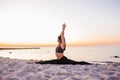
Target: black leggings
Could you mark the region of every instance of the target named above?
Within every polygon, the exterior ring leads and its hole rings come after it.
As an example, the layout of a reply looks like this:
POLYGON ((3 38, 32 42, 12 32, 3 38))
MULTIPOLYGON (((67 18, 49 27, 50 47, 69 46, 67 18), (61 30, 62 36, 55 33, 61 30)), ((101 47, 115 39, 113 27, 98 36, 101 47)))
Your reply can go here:
POLYGON ((43 61, 36 62, 34 63, 41 64, 76 64, 85 65, 89 65, 92 64, 84 61, 77 62, 79 61, 77 61, 71 60, 64 56, 60 59, 56 59, 43 61))

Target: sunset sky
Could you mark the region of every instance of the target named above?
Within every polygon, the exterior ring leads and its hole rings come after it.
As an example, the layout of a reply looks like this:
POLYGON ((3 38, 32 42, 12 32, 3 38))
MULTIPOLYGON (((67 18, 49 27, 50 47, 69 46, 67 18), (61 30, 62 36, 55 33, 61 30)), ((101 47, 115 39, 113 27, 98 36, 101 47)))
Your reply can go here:
POLYGON ((60 33, 62 24, 65 22, 67 26, 66 28, 65 35, 67 41, 66 42, 71 45, 76 44, 84 45, 91 44, 119 44, 120 46, 120 0, 0 0, 0 45, 5 44, 45 44, 43 45, 52 44, 56 44, 57 42, 57 37, 60 33))

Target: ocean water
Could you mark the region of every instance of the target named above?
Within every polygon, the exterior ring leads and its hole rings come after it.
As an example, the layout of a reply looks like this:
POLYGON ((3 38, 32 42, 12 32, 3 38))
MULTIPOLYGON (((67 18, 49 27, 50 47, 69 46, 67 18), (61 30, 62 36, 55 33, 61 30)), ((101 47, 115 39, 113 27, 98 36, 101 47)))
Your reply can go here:
MULTIPOLYGON (((114 58, 114 56, 118 56, 120 57, 120 46, 81 46, 83 47, 79 46, 75 46, 77 47, 67 47, 65 53, 64 51, 64 55, 68 57, 70 59, 78 61, 105 61, 120 62, 120 58, 119 58, 114 58)), ((55 47, 40 47, 40 49, 25 49, 9 50, 0 50, 0 57, 7 57, 17 59, 23 59, 30 60, 28 59, 39 60, 45 60, 56 59, 55 52, 55 47)))

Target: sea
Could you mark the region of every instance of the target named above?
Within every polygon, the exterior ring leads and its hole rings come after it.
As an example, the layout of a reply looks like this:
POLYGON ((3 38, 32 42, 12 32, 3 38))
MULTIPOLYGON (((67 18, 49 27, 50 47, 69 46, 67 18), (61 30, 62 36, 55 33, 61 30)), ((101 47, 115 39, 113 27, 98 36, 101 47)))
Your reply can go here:
MULTIPOLYGON (((64 55, 68 58, 72 60, 79 61, 97 62, 120 62, 120 46, 67 46, 66 51, 65 49, 64 55)), ((35 47, 31 48, 21 48, 20 46, 20 50, 18 46, 18 49, 6 49, 0 50, 0 57, 10 58, 14 59, 18 59, 33 60, 47 60, 56 59, 55 51, 55 47, 54 46, 50 47, 43 47, 33 48, 35 47)))

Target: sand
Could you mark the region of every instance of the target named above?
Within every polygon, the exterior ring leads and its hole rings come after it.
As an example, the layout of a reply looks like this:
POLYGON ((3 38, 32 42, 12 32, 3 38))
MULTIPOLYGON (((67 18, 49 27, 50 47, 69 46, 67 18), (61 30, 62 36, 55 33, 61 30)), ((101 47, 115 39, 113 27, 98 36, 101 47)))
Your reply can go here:
POLYGON ((64 65, 42 64, 37 64, 33 63, 36 61, 32 60, 24 60, 14 59, 4 58, 0 58, 0 80, 120 80, 120 63, 118 62, 109 63, 103 64, 84 65, 64 65))

